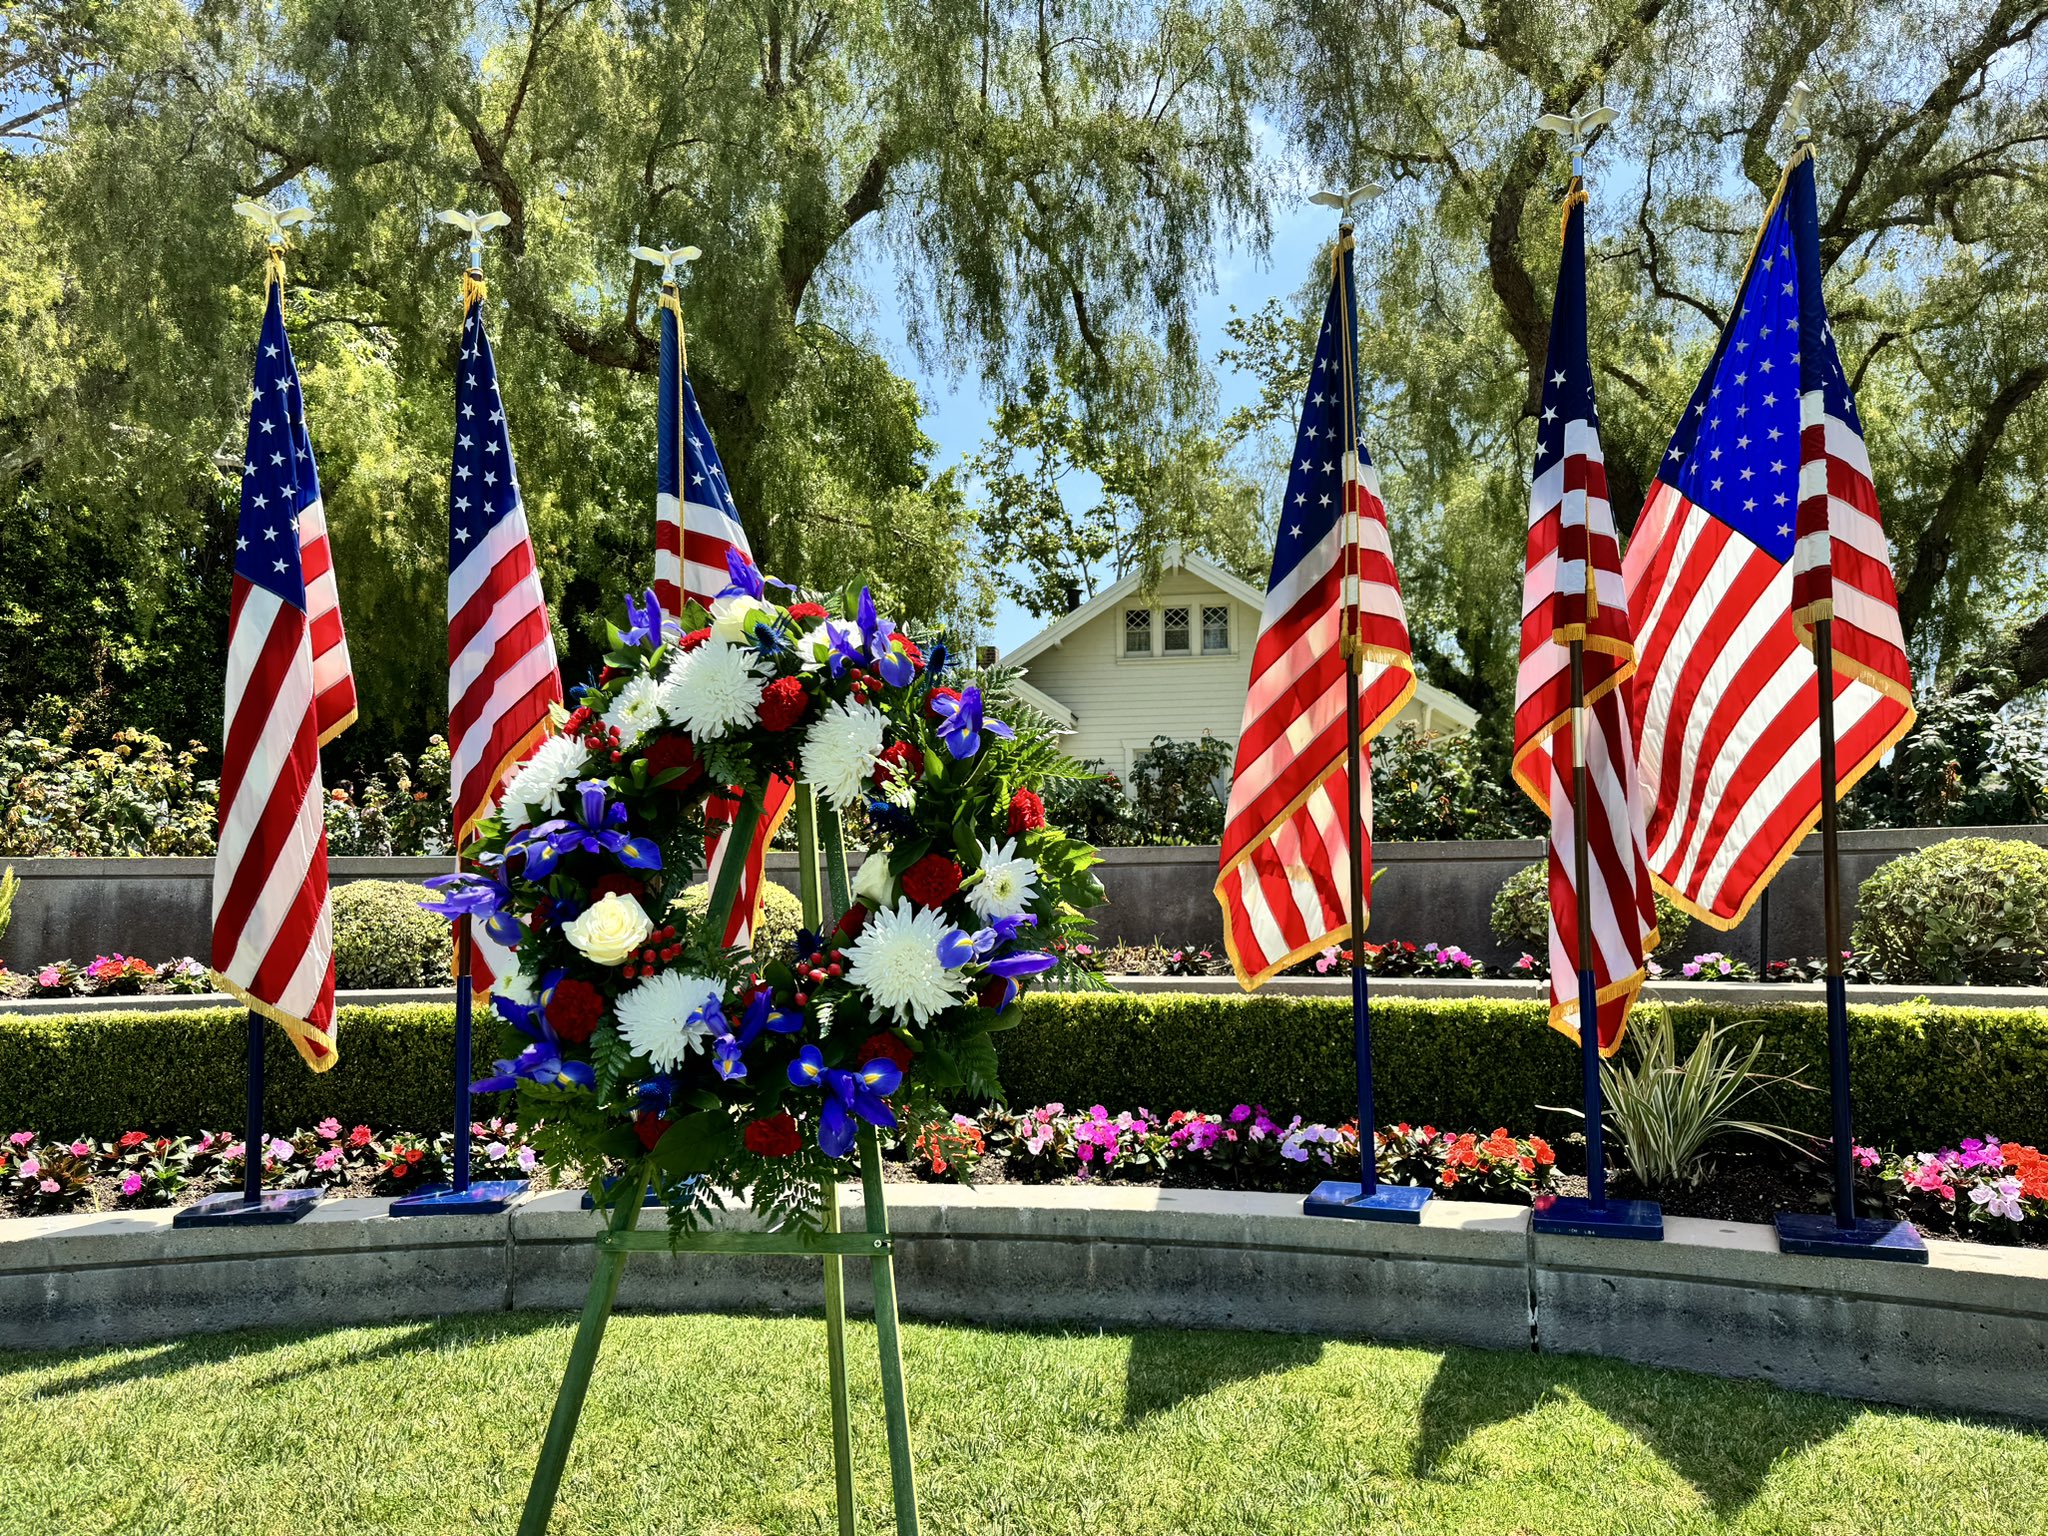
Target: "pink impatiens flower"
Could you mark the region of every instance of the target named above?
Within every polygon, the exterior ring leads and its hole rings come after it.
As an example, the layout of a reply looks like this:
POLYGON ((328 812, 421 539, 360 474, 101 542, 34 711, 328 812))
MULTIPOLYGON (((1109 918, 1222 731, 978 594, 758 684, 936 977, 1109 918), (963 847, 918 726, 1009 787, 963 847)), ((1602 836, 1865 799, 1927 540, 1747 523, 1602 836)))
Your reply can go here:
POLYGON ((132 1198, 140 1193, 143 1185, 143 1180, 139 1173, 131 1172, 124 1179, 120 1187, 120 1191, 123 1196, 132 1198))

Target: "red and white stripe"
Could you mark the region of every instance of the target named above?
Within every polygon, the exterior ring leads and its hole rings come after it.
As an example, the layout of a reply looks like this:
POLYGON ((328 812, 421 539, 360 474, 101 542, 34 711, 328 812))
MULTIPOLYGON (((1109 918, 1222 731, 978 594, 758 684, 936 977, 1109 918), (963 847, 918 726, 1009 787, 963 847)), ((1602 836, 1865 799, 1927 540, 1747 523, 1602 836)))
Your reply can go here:
POLYGON ((237 574, 232 591, 213 897, 212 971, 222 988, 285 1029, 312 1070, 324 1071, 336 1061, 332 940, 313 644, 306 612, 237 574))
POLYGON ((321 500, 316 499, 299 511, 299 535, 310 631, 319 744, 324 747, 357 717, 357 696, 333 571, 333 558, 321 500))
POLYGON ((563 698, 546 606, 521 505, 505 515, 451 575, 449 591, 450 748, 458 846, 493 809, 504 778, 548 732, 551 707, 563 698))

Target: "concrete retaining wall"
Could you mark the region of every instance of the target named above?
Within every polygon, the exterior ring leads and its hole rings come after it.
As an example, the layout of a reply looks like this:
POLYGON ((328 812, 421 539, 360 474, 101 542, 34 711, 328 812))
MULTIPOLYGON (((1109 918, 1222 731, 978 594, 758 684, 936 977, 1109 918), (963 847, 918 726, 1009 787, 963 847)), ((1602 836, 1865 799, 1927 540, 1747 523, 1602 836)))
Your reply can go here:
MULTIPOLYGON (((205 859, 24 859, 11 862, 21 882, 3 955, 16 965, 123 950, 156 960, 209 951, 212 861, 205 859)), ((1386 872, 1374 890, 1372 937, 1460 944, 1493 966, 1509 965, 1518 955, 1495 944, 1487 924, 1492 898, 1504 879, 1543 852, 1538 840, 1378 844, 1374 858, 1386 872)), ((1215 847, 1105 849, 1102 876, 1111 903, 1097 915, 1103 942, 1221 944, 1220 911, 1211 893, 1218 858, 1215 847)), ((1687 952, 1718 948, 1756 965, 1765 959, 1821 953, 1819 839, 1809 838, 1742 925, 1727 935, 1695 923, 1687 952)), ((2048 826, 1860 831, 1842 834, 1843 870, 1851 922, 1856 888, 1881 864, 1902 853, 1956 836, 2016 837, 2048 844, 2048 826)), ((335 859, 330 866, 336 884, 367 878, 421 880, 448 869, 445 859, 335 859)), ((773 854, 768 873, 794 891, 794 855, 773 854)))
MULTIPOLYGON (((1294 1196, 1132 1188, 890 1186, 901 1304, 906 1315, 993 1325, 1072 1323, 1113 1327, 1250 1329, 1602 1355, 1942 1411, 2007 1413, 2048 1422, 2048 1253, 1932 1241, 1926 1267, 1781 1256, 1770 1227, 1670 1218, 1662 1245, 1532 1237, 1523 1207, 1436 1201, 1415 1228, 1306 1218, 1294 1196)), ((566 1193, 537 1197, 500 1216, 389 1221, 380 1200, 330 1201, 293 1227, 173 1231, 168 1211, 0 1221, 0 1349, 53 1349, 136 1342, 253 1325, 343 1325, 458 1312, 581 1307, 599 1222, 566 1193)), ((627 1270, 619 1305, 646 1310, 815 1310, 821 1301, 816 1261, 636 1254, 627 1270)), ((865 1262, 850 1261, 853 1307, 866 1306, 865 1262)), ((842 1210, 849 1228, 861 1221, 850 1190, 842 1210)))

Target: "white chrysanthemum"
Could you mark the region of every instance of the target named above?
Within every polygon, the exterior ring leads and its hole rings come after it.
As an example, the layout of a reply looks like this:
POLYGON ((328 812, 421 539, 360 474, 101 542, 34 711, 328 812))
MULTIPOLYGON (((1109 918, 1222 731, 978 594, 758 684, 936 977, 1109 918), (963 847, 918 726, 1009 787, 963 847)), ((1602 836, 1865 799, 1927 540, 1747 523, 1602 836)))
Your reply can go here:
POLYGON ((841 809, 863 798, 884 746, 884 716, 872 707, 847 698, 827 709, 806 733, 801 756, 802 777, 841 809))
POLYGON ((952 926, 940 910, 919 908, 907 900, 871 915, 856 942, 845 951, 850 962, 845 980, 868 993, 875 1005, 902 1020, 922 1023, 960 1001, 969 983, 964 973, 946 968, 938 953, 940 941, 952 926))
POLYGON ((775 611, 762 600, 740 594, 716 598, 709 608, 711 641, 728 645, 743 645, 751 639, 755 625, 761 622, 774 622, 775 611))
POLYGON ((981 859, 980 878, 966 890, 965 899, 984 920, 1016 916, 1026 912, 1036 894, 1036 865, 1030 858, 1018 856, 1015 837, 999 846, 992 841, 980 845, 981 859))
POLYGON ((663 715, 698 741, 713 740, 754 724, 767 675, 757 654, 745 648, 708 641, 678 658, 661 686, 658 701, 663 715))
POLYGON ((544 740, 509 779, 501 797, 501 815, 505 825, 512 830, 530 824, 537 815, 559 815, 564 809, 562 792, 585 774, 589 757, 582 743, 569 737, 552 736, 544 740))
POLYGON ((643 673, 628 680, 602 718, 605 725, 619 729, 621 750, 631 750, 648 731, 658 728, 663 722, 660 700, 661 685, 653 678, 643 673))
MULTIPOLYGON (((832 653, 830 634, 831 621, 821 621, 809 630, 795 642, 795 650, 804 671, 811 672, 822 670, 829 666, 832 653)), ((847 632, 843 624, 839 628, 842 635, 847 632)))
POLYGON ((538 999, 533 982, 516 962, 509 964, 504 973, 495 977, 491 991, 492 995, 522 1006, 530 1006, 538 999))
POLYGON ((715 1010, 723 994, 723 984, 711 978, 680 972, 665 972, 643 979, 618 996, 613 1009, 622 1035, 636 1055, 646 1055, 659 1071, 676 1069, 690 1051, 702 1052, 711 1036, 724 1027, 715 1010))

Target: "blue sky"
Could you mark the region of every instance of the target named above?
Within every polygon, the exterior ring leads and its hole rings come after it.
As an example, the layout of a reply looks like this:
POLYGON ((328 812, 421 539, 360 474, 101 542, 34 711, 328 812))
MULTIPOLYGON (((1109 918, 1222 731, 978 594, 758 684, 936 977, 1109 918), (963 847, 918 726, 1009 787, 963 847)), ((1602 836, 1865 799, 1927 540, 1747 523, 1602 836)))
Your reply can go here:
MULTIPOLYGON (((1292 295, 1301 285, 1331 233, 1334 216, 1330 210, 1309 205, 1305 196, 1285 194, 1274 199, 1272 241, 1263 247, 1228 246, 1216 255, 1215 291, 1200 295, 1196 308, 1203 357, 1212 363, 1227 339, 1223 328, 1234 307, 1243 314, 1256 310, 1271 297, 1292 295)), ((938 377, 919 366, 907 343, 894 277, 875 282, 869 330, 902 374, 916 382, 925 405, 924 428, 939 446, 933 468, 944 469, 973 454, 983 442, 994 403, 973 380, 938 377)), ((1038 631, 1042 622, 1007 603, 1000 607, 988 640, 1005 653, 1038 631)), ((1256 383, 1234 369, 1222 368, 1215 374, 1220 409, 1226 412, 1256 396, 1256 383)))

